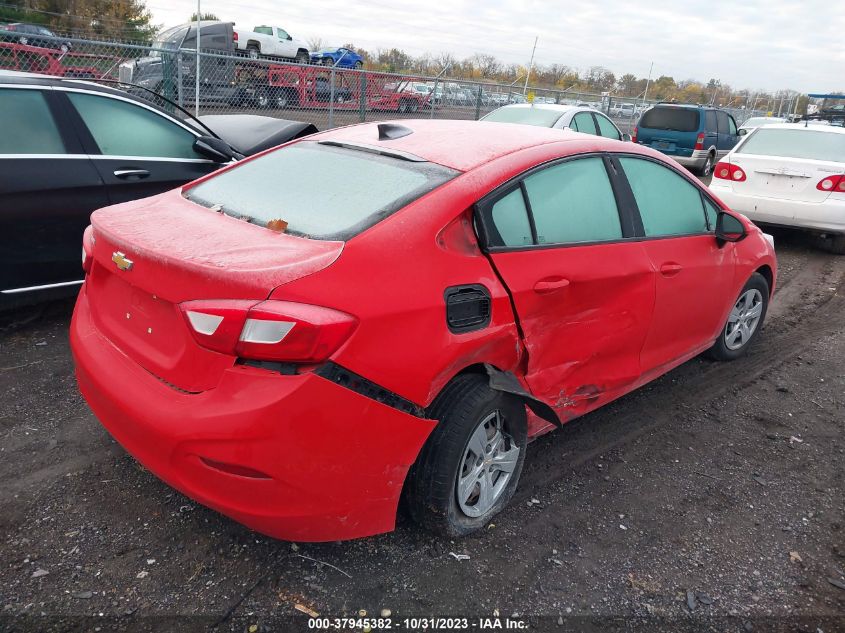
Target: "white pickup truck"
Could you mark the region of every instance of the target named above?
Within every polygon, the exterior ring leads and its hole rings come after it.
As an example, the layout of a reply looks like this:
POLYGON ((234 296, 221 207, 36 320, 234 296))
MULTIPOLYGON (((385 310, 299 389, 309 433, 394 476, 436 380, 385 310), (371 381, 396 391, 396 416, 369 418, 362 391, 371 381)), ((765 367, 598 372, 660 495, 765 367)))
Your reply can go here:
POLYGON ((310 54, 306 43, 291 36, 283 29, 273 26, 257 26, 252 30, 233 28, 236 50, 244 52, 251 58, 256 59, 262 56, 292 59, 299 63, 306 64, 310 62, 310 54))

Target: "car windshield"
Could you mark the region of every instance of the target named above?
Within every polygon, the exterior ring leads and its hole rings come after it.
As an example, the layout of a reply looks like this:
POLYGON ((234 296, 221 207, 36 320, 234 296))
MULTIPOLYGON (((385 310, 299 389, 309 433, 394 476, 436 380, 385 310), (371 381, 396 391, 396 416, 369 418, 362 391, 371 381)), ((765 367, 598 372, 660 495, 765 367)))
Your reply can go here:
POLYGON ((517 108, 513 107, 506 107, 495 110, 481 119, 487 121, 517 123, 537 126, 542 127, 553 127, 563 114, 559 111, 542 108, 526 107, 517 108))
POLYGON ((433 163, 410 161, 369 151, 329 145, 324 142, 301 142, 245 162, 187 190, 185 195, 190 200, 206 207, 217 206, 227 214, 264 226, 274 219, 286 222, 286 233, 315 239, 336 240, 349 239, 430 191, 455 177, 459 172, 433 163))
POLYGON ((159 34, 152 44, 152 49, 150 53, 150 57, 160 57, 160 50, 175 50, 179 48, 188 31, 188 26, 178 26, 166 30, 159 34))
POLYGON ((761 127, 748 137, 746 141, 736 150, 737 154, 747 154, 838 162, 845 163, 845 134, 810 128, 784 129, 761 127))
POLYGON ((657 107, 646 112, 638 125, 642 128, 677 131, 684 132, 692 132, 698 130, 699 126, 699 111, 686 108, 663 108, 657 107))

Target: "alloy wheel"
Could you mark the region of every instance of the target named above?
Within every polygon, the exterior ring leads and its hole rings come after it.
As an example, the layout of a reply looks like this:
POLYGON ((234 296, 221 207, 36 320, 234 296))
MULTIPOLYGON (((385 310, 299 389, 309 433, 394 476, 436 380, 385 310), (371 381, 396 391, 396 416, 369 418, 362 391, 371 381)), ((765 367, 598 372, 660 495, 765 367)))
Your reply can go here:
POLYGON ((763 305, 763 296, 759 290, 752 288, 741 295, 731 311, 724 333, 725 346, 730 350, 737 350, 744 346, 751 338, 759 324, 762 315, 763 305))
POLYGON ((460 509, 469 517, 480 517, 489 512, 496 504, 502 496, 518 463, 520 450, 516 443, 504 428, 504 417, 499 409, 484 417, 470 436, 456 479, 455 492, 460 509))

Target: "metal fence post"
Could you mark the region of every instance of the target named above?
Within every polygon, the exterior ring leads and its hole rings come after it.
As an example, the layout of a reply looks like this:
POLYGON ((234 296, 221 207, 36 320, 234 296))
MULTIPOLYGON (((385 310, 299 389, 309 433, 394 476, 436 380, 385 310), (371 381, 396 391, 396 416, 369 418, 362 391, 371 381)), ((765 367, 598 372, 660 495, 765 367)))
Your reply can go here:
POLYGON ((360 84, 359 107, 359 112, 360 122, 366 122, 367 86, 367 76, 363 70, 360 74, 360 84))
POLYGON ((476 120, 480 119, 480 114, 482 102, 482 94, 483 90, 481 84, 477 88, 476 100, 475 119, 476 120))
MULTIPOLYGON (((434 83, 430 98, 431 102, 431 106, 430 119, 434 118, 435 111, 436 99, 439 77, 436 77, 434 83)), ((445 92, 444 95, 445 98, 445 92)))
POLYGON ((330 72, 330 99, 328 117, 328 128, 330 129, 334 127, 334 112, 335 90, 335 69, 333 65, 330 72))
POLYGON ((182 52, 180 49, 178 53, 177 64, 177 84, 176 88, 177 92, 177 102, 180 107, 184 107, 183 88, 183 67, 182 52))

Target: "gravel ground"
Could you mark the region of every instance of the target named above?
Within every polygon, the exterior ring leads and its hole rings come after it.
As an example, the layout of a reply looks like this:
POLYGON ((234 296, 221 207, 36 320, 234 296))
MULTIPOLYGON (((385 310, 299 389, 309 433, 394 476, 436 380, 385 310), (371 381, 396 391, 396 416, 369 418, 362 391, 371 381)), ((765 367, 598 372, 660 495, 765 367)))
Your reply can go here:
POLYGON ((303 608, 330 617, 355 616, 362 608, 372 617, 389 608, 396 628, 408 616, 472 616, 468 628, 483 629, 478 617, 509 616, 534 630, 845 631, 845 434, 845 323, 845 259, 812 250, 799 235, 776 234, 781 270, 780 286, 765 329, 748 357, 726 365, 696 359, 634 393, 533 443, 516 498, 485 532, 457 542, 430 536, 402 519, 395 533, 352 542, 296 545, 262 537, 174 492, 131 459, 102 429, 77 393, 67 339, 70 303, 5 316, 0 330, 0 609, 0 630, 205 630, 266 631, 309 630, 303 608))

